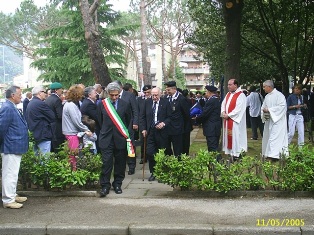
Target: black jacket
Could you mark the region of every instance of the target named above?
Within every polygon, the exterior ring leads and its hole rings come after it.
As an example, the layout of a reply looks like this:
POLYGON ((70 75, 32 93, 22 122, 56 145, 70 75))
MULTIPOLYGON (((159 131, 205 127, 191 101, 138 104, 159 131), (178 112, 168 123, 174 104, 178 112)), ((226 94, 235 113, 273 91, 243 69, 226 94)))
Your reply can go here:
POLYGON ((202 114, 196 117, 196 121, 203 124, 203 132, 204 136, 220 136, 222 124, 222 120, 220 116, 221 110, 221 105, 219 100, 216 96, 212 96, 205 104, 202 114))
POLYGON ((62 100, 57 95, 53 94, 51 94, 45 101, 45 102, 51 109, 54 113, 55 118, 55 122, 53 127, 54 135, 54 139, 63 139, 64 137, 63 133, 62 132, 62 115, 63 109, 62 100))
POLYGON ((28 125, 29 130, 33 133, 33 136, 36 142, 39 142, 47 140, 52 140, 53 138, 53 129, 52 125, 54 125, 55 121, 55 115, 48 105, 37 97, 33 97, 33 98, 29 103, 27 108, 25 117, 28 125))

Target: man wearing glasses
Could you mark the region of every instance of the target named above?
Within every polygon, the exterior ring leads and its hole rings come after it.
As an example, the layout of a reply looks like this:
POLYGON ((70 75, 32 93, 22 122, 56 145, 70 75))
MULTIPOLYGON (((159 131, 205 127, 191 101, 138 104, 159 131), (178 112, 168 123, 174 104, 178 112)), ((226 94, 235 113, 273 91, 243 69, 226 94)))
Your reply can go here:
POLYGON ((140 130, 144 137, 147 137, 147 156, 149 163, 149 167, 151 175, 148 180, 153 181, 155 180, 154 171, 155 161, 154 156, 158 151, 160 149, 165 149, 168 144, 168 128, 170 121, 170 117, 171 113, 170 104, 167 99, 161 99, 161 89, 154 87, 151 92, 152 98, 145 100, 145 102, 140 120, 140 130))
POLYGON ((53 138, 53 126, 55 126, 55 115, 51 108, 43 101, 46 99, 47 93, 42 86, 37 86, 32 89, 33 98, 30 102, 26 110, 25 116, 29 129, 32 133, 35 141, 34 149, 36 154, 48 154, 51 150, 51 142, 53 138))

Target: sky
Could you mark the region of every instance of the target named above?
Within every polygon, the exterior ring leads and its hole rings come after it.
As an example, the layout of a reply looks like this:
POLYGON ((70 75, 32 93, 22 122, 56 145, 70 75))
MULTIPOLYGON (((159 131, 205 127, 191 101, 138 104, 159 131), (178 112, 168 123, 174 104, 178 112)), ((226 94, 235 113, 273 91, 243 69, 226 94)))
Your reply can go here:
MULTIPOLYGON (((0 11, 1 11, 6 14, 10 13, 14 13, 15 9, 19 7, 22 0, 0 0, 0 11)), ((129 2, 129 0, 110 0, 109 3, 113 4, 113 9, 117 11, 117 10, 126 11, 128 10, 129 2)), ((33 0, 36 5, 39 6, 43 6, 50 1, 48 0, 33 0)))

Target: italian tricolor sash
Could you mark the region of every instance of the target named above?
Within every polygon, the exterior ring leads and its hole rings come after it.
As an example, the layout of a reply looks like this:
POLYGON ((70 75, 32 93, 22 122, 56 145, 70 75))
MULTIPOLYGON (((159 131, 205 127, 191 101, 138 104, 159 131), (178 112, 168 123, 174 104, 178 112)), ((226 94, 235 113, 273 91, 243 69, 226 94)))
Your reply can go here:
POLYGON ((134 147, 133 147, 128 130, 125 126, 120 117, 113 106, 109 98, 107 98, 102 101, 104 107, 108 114, 110 118, 118 130, 121 134, 126 140, 127 146, 128 156, 131 157, 135 157, 134 147))
MULTIPOLYGON (((225 127, 227 130, 227 142, 228 140, 227 147, 228 149, 232 149, 232 136, 233 120, 230 118, 228 118, 225 122, 225 127)), ((235 93, 232 98, 229 105, 227 112, 229 113, 233 111, 236 105, 236 101, 238 97, 242 92, 242 91, 235 93)), ((227 105, 227 103, 230 97, 231 93, 229 92, 226 97, 226 101, 225 105, 227 105)), ((225 109, 226 111, 226 106, 225 109)))

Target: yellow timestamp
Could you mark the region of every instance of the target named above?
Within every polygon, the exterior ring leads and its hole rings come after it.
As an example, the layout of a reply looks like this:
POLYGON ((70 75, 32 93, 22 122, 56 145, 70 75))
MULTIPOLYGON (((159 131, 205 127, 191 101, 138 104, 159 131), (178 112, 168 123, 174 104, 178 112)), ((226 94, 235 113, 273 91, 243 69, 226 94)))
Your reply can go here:
POLYGON ((261 227, 289 227, 300 226, 304 226, 305 224, 305 223, 304 219, 256 219, 256 226, 261 227))

